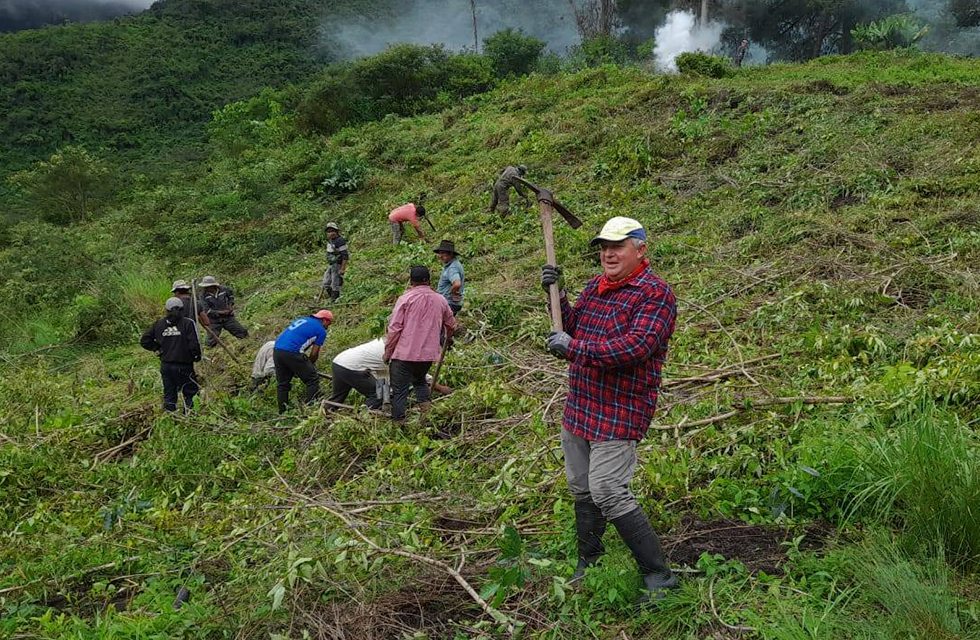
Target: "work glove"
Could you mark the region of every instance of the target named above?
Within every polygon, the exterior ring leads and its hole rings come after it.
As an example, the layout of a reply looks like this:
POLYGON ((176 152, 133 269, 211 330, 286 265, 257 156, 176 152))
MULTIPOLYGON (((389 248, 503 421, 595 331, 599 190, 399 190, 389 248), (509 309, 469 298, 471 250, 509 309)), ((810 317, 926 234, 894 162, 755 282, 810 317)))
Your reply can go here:
POLYGON ((541 284, 545 292, 548 293, 550 285, 557 283, 559 291, 560 292, 564 291, 564 281, 562 269, 559 267, 551 265, 545 265, 542 269, 541 284))
POLYGON ((547 338, 547 347, 550 352, 557 357, 564 359, 568 359, 568 352, 572 338, 569 334, 563 331, 552 331, 547 338))

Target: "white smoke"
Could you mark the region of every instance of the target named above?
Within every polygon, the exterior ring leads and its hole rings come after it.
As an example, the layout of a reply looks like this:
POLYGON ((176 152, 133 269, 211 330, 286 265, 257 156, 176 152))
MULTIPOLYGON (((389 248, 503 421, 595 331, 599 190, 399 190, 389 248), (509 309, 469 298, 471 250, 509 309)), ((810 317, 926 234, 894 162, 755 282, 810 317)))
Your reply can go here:
POLYGON ((668 14, 664 24, 656 30, 654 54, 657 67, 664 71, 677 72, 676 57, 682 53, 700 51, 709 52, 720 46, 723 24, 710 22, 706 25, 700 25, 691 11, 675 11, 668 14))

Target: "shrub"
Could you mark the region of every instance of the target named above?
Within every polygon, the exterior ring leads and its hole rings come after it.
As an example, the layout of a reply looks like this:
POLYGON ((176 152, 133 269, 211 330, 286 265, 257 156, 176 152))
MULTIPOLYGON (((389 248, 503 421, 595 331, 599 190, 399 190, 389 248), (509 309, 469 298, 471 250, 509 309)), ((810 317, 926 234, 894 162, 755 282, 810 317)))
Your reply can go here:
POLYGON ((321 191, 326 194, 341 194, 356 191, 364 184, 367 173, 367 166, 360 158, 345 156, 335 156, 330 159, 322 169, 324 177, 319 184, 321 191))
POLYGON ((679 72, 683 74, 701 76, 713 78, 723 78, 731 75, 733 70, 728 60, 723 58, 699 52, 685 52, 676 57, 676 64, 679 72))
POLYGON ((532 36, 525 36, 522 31, 509 28, 497 32, 484 39, 484 54, 491 62, 495 72, 498 77, 516 76, 529 74, 535 69, 546 44, 542 41, 532 36))
POLYGON ((558 74, 562 69, 562 58, 556 52, 545 52, 539 59, 537 65, 536 72, 543 75, 552 76, 558 74))
POLYGON ((572 50, 570 58, 570 66, 574 69, 581 69, 587 67, 594 67, 606 64, 622 64, 626 62, 629 56, 629 49, 626 43, 612 36, 599 36, 584 41, 572 50))
POLYGON ((67 224, 86 220, 92 211, 109 192, 108 183, 111 174, 107 165, 80 146, 68 145, 55 152, 48 160, 39 162, 31 169, 13 174, 9 179, 30 203, 33 210, 41 211, 44 220, 58 224, 67 224))

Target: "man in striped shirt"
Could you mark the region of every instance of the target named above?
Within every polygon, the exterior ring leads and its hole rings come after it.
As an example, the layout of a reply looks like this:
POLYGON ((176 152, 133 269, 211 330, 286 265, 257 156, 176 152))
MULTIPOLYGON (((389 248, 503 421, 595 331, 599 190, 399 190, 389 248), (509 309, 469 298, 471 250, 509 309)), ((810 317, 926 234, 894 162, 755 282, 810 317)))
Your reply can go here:
MULTIPOLYGON (((573 307, 562 289, 560 297, 564 331, 549 334, 548 349, 555 355, 569 361, 569 387, 563 421, 562 441, 567 481, 575 500, 578 551, 578 565, 573 579, 581 578, 586 568, 595 563, 604 551, 601 539, 608 521, 613 524, 637 560, 647 593, 640 598, 640 604, 662 596, 665 590, 676 587, 677 580, 670 570, 658 538, 629 486, 637 464, 637 445, 646 432, 655 410, 663 365, 676 318, 676 302, 671 288, 650 270, 646 254, 646 234, 640 222, 619 216, 608 221, 592 244, 599 245, 603 273, 587 284, 573 307)), ((541 280, 545 289, 561 280, 560 269, 546 264, 541 280)))

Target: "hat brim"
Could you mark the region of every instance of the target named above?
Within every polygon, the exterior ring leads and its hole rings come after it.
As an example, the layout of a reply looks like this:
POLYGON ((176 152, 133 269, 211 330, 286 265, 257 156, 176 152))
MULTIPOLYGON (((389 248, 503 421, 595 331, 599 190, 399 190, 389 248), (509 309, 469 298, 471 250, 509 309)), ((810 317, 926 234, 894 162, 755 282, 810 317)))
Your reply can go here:
POLYGON ((454 250, 450 251, 451 250, 441 249, 435 249, 434 252, 435 254, 444 253, 448 253, 457 256, 461 255, 460 253, 454 250))
POLYGON ((603 241, 612 242, 617 242, 622 241, 628 238, 634 237, 627 234, 608 234, 606 235, 600 235, 593 238, 590 242, 590 246, 595 246, 603 241))

